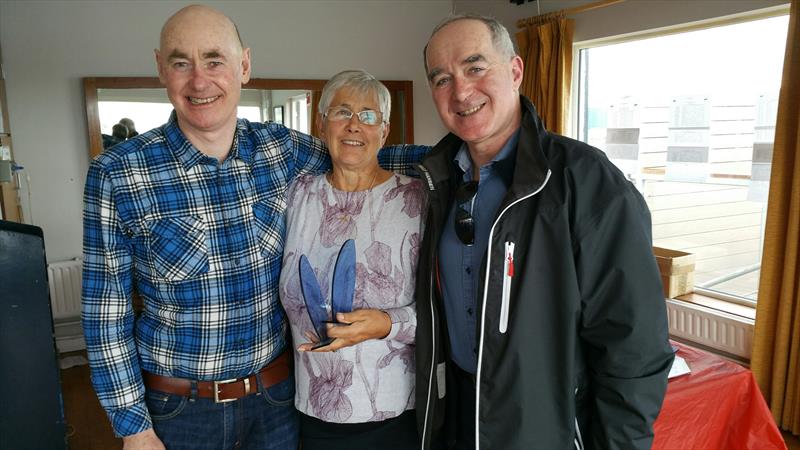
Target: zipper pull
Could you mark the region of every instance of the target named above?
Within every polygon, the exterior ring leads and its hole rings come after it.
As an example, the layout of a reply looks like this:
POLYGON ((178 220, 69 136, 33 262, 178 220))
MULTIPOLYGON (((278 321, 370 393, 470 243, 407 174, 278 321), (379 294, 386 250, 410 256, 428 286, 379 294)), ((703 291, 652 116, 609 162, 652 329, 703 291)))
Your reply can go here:
POLYGON ((509 241, 506 245, 506 258, 508 262, 508 266, 507 275, 510 278, 514 276, 514 260, 513 255, 515 243, 509 241))
POLYGON ((504 271, 500 314, 499 327, 500 333, 504 334, 507 330, 509 318, 510 298, 510 294, 512 279, 514 275, 514 258, 513 256, 515 243, 506 241, 505 246, 504 271))

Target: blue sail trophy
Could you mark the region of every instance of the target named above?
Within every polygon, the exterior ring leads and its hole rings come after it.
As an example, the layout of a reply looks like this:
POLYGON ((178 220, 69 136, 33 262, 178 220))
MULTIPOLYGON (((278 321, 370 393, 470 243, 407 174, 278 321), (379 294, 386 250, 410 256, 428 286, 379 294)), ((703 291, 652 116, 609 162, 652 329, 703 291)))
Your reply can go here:
POLYGON ((355 290, 356 268, 356 255, 355 242, 351 239, 345 241, 340 250, 334 268, 331 289, 331 305, 328 305, 322 294, 320 285, 306 255, 301 255, 299 262, 299 274, 301 287, 308 314, 318 339, 313 348, 317 348, 328 345, 334 340, 327 335, 327 323, 337 323, 335 314, 351 312, 355 290))

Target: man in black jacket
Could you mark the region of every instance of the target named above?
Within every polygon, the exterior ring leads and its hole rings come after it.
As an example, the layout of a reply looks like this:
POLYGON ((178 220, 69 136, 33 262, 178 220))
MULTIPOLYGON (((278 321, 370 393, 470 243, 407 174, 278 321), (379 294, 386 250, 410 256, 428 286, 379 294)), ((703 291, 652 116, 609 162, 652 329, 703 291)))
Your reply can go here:
POLYGON ((430 193, 425 237, 421 245, 417 291, 417 418, 425 449, 441 435, 450 447, 461 449, 609 449, 650 448, 653 436, 653 424, 661 406, 672 359, 662 287, 651 247, 650 214, 642 197, 600 151, 582 143, 546 131, 529 100, 518 93, 524 68, 505 28, 492 18, 459 15, 442 23, 434 31, 425 50, 425 65, 434 102, 449 133, 432 151, 419 168, 430 193))

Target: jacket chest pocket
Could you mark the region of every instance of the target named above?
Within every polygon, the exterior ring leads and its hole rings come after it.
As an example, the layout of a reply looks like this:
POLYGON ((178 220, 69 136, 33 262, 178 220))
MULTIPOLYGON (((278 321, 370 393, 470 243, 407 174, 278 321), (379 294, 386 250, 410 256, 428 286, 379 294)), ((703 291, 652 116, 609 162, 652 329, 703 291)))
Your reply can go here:
POLYGON ((278 195, 253 204, 252 209, 256 226, 255 231, 257 235, 259 250, 262 256, 269 259, 282 256, 284 244, 285 228, 285 213, 287 205, 286 199, 284 195, 278 195))
POLYGON ((153 264, 158 275, 171 282, 180 282, 195 278, 209 271, 209 265, 205 224, 201 218, 196 216, 160 219, 152 222, 147 226, 150 235, 149 248, 153 264))

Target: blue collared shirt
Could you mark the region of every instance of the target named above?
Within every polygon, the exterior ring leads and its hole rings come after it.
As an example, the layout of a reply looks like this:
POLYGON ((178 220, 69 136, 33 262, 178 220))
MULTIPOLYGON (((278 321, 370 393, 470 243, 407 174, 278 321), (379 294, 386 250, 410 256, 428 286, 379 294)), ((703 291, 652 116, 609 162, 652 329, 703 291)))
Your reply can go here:
MULTIPOLYGON (((117 145, 91 162, 84 195, 83 323, 94 387, 117 435, 127 436, 152 427, 145 404, 141 371, 196 380, 222 380, 254 373, 285 350, 287 323, 278 302, 278 283, 284 239, 287 183, 300 174, 325 172, 331 164, 323 142, 279 125, 238 120, 231 151, 221 162, 198 151, 182 134, 173 113, 167 124, 117 145), (135 323, 130 294, 134 287, 145 303, 142 315, 135 323)), ((422 158, 428 147, 398 146, 381 153, 381 164, 390 169, 403 169, 422 158)))
MULTIPOLYGON (((511 180, 513 173, 500 173, 500 167, 507 171, 513 171, 513 164, 498 165, 498 162, 515 156, 519 134, 517 130, 493 159, 479 169, 480 178, 477 193, 472 201, 463 205, 466 210, 471 212, 475 226, 475 240, 472 246, 464 245, 454 231, 454 214, 459 205, 454 204, 449 213, 439 245, 439 267, 447 322, 453 360, 462 370, 474 374, 477 370, 477 343, 476 339, 477 295, 481 290, 477 283, 488 243, 490 230, 499 207, 509 187, 504 180, 511 180)), ((466 144, 463 143, 454 160, 463 173, 463 182, 472 180, 473 165, 466 144)))

